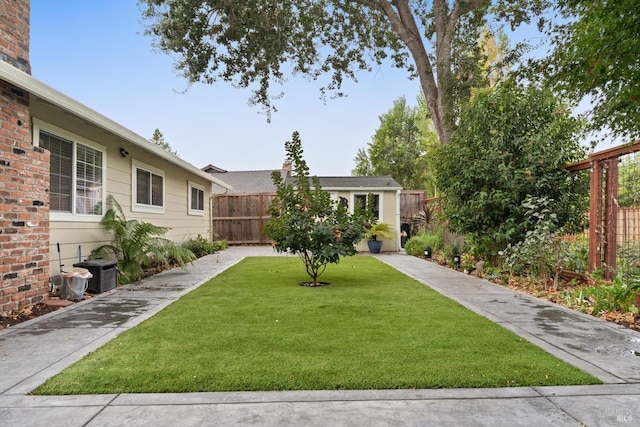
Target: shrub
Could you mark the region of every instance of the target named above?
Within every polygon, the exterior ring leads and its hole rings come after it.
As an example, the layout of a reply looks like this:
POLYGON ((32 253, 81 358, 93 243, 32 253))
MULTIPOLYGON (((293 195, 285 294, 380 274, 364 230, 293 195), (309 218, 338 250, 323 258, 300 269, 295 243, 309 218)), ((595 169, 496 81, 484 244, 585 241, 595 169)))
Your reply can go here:
POLYGON ((532 229, 526 232, 525 238, 521 241, 514 244, 509 244, 502 254, 505 256, 504 267, 513 274, 526 275, 530 277, 539 277, 543 279, 546 287, 547 279, 554 276, 554 290, 557 290, 559 275, 560 271, 570 265, 576 265, 576 256, 569 242, 564 241, 562 237, 564 234, 562 228, 558 226, 557 215, 550 209, 554 201, 545 197, 535 197, 528 196, 522 204, 527 209, 526 214, 532 224, 532 229))
POLYGON ((580 144, 581 122, 572 116, 561 100, 545 89, 540 89, 534 85, 522 86, 511 80, 505 80, 495 87, 477 92, 462 114, 459 128, 450 143, 439 148, 435 161, 438 186, 442 192, 442 209, 452 231, 469 237, 483 259, 495 261, 500 250, 511 244, 524 240, 527 231, 533 229, 522 203, 529 194, 536 198, 545 196, 555 201, 550 208, 557 218, 557 224, 570 232, 581 231, 586 218, 584 213, 588 208, 588 175, 567 171, 560 166, 585 158, 585 149, 580 144))
POLYGON ((625 277, 631 276, 640 278, 640 245, 635 241, 628 241, 623 244, 618 245, 617 252, 618 260, 617 271, 623 273, 625 277))
POLYGON ((168 232, 170 228, 157 226, 146 222, 135 220, 127 220, 121 207, 114 197, 110 195, 107 200, 112 207, 107 210, 101 222, 102 226, 108 231, 112 233, 114 239, 112 243, 98 247, 91 252, 91 258, 116 258, 121 275, 119 279, 119 283, 126 283, 143 278, 145 273, 145 268, 154 265, 169 265, 174 261, 184 269, 186 264, 196 259, 195 255, 189 250, 162 236, 168 232))
POLYGON ((595 315, 599 315, 606 312, 618 311, 625 312, 631 311, 637 313, 638 309, 632 305, 640 289, 640 280, 631 280, 627 284, 619 273, 611 285, 601 285, 576 288, 571 291, 567 291, 563 293, 565 304, 569 307, 579 311, 595 315))
POLYGON ((184 243, 182 246, 194 253, 194 255, 198 258, 214 253, 227 247, 227 242, 223 240, 211 242, 206 238, 198 234, 196 238, 192 238, 184 243))
POLYGON ((588 261, 588 238, 585 236, 581 236, 576 239, 567 243, 567 251, 570 256, 566 261, 566 265, 562 266, 565 270, 583 273, 587 271, 588 261))
POLYGON ((431 247, 433 253, 434 252, 439 251, 442 247, 443 244, 442 229, 432 232, 419 234, 410 238, 406 243, 404 248, 407 254, 415 256, 422 256, 426 247, 431 247))
POLYGON ((635 299, 640 291, 640 279, 636 278, 630 280, 625 283, 623 283, 622 275, 618 274, 614 282, 614 284, 620 281, 620 284, 617 288, 614 297, 617 307, 623 311, 632 311, 637 314, 639 307, 634 306, 635 299))

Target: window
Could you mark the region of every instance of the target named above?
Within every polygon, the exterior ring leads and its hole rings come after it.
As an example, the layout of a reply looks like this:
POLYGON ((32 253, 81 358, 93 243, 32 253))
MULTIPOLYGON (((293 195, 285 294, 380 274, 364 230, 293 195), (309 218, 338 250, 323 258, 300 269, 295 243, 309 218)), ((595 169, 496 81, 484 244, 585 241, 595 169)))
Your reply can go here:
POLYGON ((357 205, 364 209, 367 207, 368 199, 369 196, 373 197, 372 204, 372 213, 375 219, 381 220, 380 213, 380 194, 353 194, 353 201, 354 199, 353 205, 355 206, 357 205))
POLYGON ((132 159, 132 181, 133 211, 149 212, 164 213, 164 172, 160 170, 132 159))
POLYGON ((189 207, 188 214, 191 215, 204 215, 205 206, 204 203, 204 187, 190 181, 188 182, 189 192, 189 198, 188 203, 189 207))
POLYGON ((84 216, 86 220, 93 220, 98 221, 103 214, 104 196, 105 168, 104 161, 105 157, 104 148, 81 139, 63 130, 34 119, 34 142, 40 147, 50 151, 50 209, 55 220, 65 220, 65 214, 69 219, 77 220, 84 216))

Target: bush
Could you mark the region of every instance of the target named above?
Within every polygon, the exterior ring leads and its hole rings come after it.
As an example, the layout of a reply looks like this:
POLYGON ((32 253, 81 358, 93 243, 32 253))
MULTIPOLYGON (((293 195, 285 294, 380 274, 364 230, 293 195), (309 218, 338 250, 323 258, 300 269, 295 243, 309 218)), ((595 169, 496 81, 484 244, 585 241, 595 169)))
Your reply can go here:
POLYGON ((569 307, 585 313, 596 315, 600 315, 606 312, 618 311, 625 312, 631 311, 637 314, 638 310, 633 304, 636 296, 640 290, 640 280, 632 280, 625 283, 621 275, 617 275, 612 285, 601 285, 582 288, 578 288, 563 293, 565 304, 569 307))
POLYGON ((440 250, 443 245, 443 234, 441 229, 433 232, 419 234, 410 238, 405 245, 405 250, 407 254, 415 256, 423 256, 426 247, 431 247, 433 253, 440 250))
POLYGON ((569 163, 585 158, 585 149, 580 144, 581 122, 572 116, 561 100, 548 90, 538 88, 534 85, 522 86, 511 80, 505 80, 493 88, 479 91, 461 114, 460 126, 449 143, 438 149, 435 161, 438 186, 442 193, 442 213, 449 222, 448 226, 453 232, 467 236, 483 259, 495 262, 499 251, 524 239, 534 224, 529 221, 523 202, 528 195, 538 198, 545 196, 554 201, 548 208, 557 217, 557 225, 569 232, 581 231, 585 222, 584 212, 588 209, 588 174, 579 174, 560 168, 569 163))
POLYGON ((225 240, 217 241, 212 242, 202 236, 198 234, 198 236, 187 241, 182 246, 194 253, 194 255, 198 258, 214 253, 227 247, 227 243, 225 240))
POLYGON ((529 277, 541 277, 545 282, 545 290, 547 278, 554 276, 554 290, 557 290, 559 275, 562 269, 578 268, 579 257, 575 251, 576 247, 563 239, 564 231, 558 226, 557 215, 550 210, 555 201, 544 197, 535 198, 528 196, 523 203, 523 207, 527 208, 526 215, 534 227, 527 232, 523 240, 514 244, 509 244, 502 253, 505 257, 504 265, 512 274, 525 275, 529 277))
POLYGON ((566 263, 563 267, 565 270, 583 273, 587 271, 588 261, 588 238, 585 236, 581 236, 573 241, 569 241, 567 245, 567 250, 570 255, 566 263))
POLYGON ((623 244, 619 245, 617 249, 618 263, 617 268, 618 272, 622 272, 626 278, 630 276, 640 278, 640 245, 636 242, 632 241, 628 241, 623 244))
POLYGON ((162 265, 167 266, 174 262, 184 269, 186 263, 192 262, 196 257, 192 252, 168 239, 163 237, 171 228, 157 226, 143 221, 135 220, 127 220, 121 207, 114 197, 109 194, 107 201, 112 207, 106 211, 100 225, 111 233, 114 239, 112 243, 98 247, 91 252, 91 258, 116 258, 121 272, 119 283, 126 283, 143 278, 145 274, 145 268, 162 265))

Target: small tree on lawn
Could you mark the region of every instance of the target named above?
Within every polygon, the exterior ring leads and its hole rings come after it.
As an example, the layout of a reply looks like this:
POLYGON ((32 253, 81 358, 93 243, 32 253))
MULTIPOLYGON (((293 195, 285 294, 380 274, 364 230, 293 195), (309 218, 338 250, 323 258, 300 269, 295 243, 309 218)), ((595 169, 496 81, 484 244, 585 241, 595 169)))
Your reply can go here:
POLYGON ((265 226, 264 233, 272 239, 275 249, 279 252, 292 252, 301 258, 312 281, 309 285, 319 286, 318 278, 325 270, 328 263, 339 263, 341 256, 350 256, 356 253, 355 244, 362 239, 369 223, 365 211, 356 208, 354 214, 350 214, 345 206, 331 200, 329 193, 321 189, 318 177, 309 177, 309 168, 302 157, 303 151, 298 132, 293 132, 292 140, 285 143, 287 158, 292 167, 292 176, 288 179, 276 171, 271 175, 277 190, 277 196, 267 211, 271 217, 265 226))

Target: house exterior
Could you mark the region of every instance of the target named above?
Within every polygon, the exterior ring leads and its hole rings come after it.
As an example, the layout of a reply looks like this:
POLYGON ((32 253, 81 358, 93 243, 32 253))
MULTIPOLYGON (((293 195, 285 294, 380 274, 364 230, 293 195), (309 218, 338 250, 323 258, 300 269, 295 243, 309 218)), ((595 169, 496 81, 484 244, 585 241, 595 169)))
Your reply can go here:
POLYGON ((112 195, 122 207, 128 219, 137 219, 172 228, 166 236, 179 243, 199 234, 208 236, 210 229, 209 199, 213 183, 223 189, 230 186, 93 110, 35 79, 29 74, 28 57, 29 27, 29 0, 0 0, 0 9, 12 14, 12 19, 0 20, 0 39, 9 41, 8 45, 0 44, 0 276, 0 311, 10 310, 42 301, 48 292, 49 278, 60 274, 59 263, 69 267, 74 263, 85 259, 92 249, 110 241, 110 236, 100 227, 100 221, 107 208, 107 195, 112 195))

